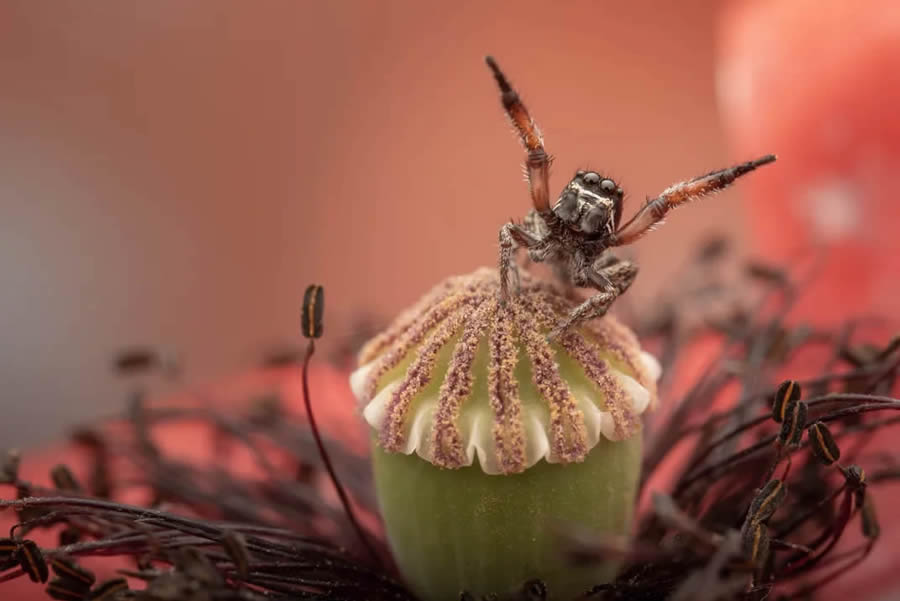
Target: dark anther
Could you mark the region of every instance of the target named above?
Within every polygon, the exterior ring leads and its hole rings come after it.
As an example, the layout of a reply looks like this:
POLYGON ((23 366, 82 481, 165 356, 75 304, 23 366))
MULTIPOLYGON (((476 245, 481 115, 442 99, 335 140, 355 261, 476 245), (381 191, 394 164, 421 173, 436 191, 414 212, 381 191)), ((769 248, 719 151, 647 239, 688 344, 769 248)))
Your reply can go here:
POLYGON ((759 491, 753 500, 748 511, 748 522, 753 523, 765 523, 774 513, 784 500, 786 492, 783 482, 778 479, 772 479, 765 484, 759 491))
POLYGON ((324 291, 322 286, 318 285, 309 285, 305 291, 303 305, 301 320, 303 335, 307 338, 316 339, 322 337, 323 331, 324 291))
POLYGON ((861 508, 861 521, 862 533, 867 539, 874 540, 879 537, 881 532, 874 505, 871 495, 867 495, 863 501, 861 508))
POLYGON ((754 261, 750 261, 745 266, 745 273, 752 278, 767 283, 777 285, 785 285, 788 281, 788 276, 783 270, 771 265, 754 261))
POLYGON ((90 585, 86 585, 80 581, 63 578, 53 578, 46 587, 45 591, 50 598, 60 601, 83 601, 87 598, 90 591, 90 585))
POLYGON ((59 546, 66 546, 74 544, 81 540, 81 533, 79 529, 75 527, 69 526, 62 530, 59 535, 59 546))
POLYGON ((122 373, 135 373, 145 371, 156 367, 161 363, 159 354, 152 348, 137 347, 133 348, 125 349, 117 353, 114 358, 114 367, 117 372, 122 373))
POLYGON ((91 601, 110 601, 118 596, 122 592, 128 590, 128 584, 125 578, 115 578, 106 581, 101 584, 92 591, 90 598, 91 601))
POLYGON ((857 465, 853 464, 853 465, 848 466, 844 472, 845 477, 849 486, 854 489, 858 489, 866 485, 866 475, 864 470, 857 465))
POLYGON ((19 541, 11 538, 0 539, 0 563, 4 563, 14 557, 19 545, 19 541))
POLYGON ((0 468, 0 484, 14 484, 18 479, 18 471, 21 459, 21 452, 17 449, 9 449, 0 468))
POLYGON ((45 583, 49 576, 49 572, 47 564, 41 551, 35 542, 27 539, 20 542, 17 552, 20 566, 33 582, 45 583))
POLYGON ((782 423, 784 419, 787 408, 790 403, 799 400, 801 395, 801 388, 799 383, 793 380, 786 380, 780 384, 774 396, 772 410, 772 416, 774 421, 778 423, 782 423))
POLYGON ((781 430, 778 436, 779 443, 785 446, 796 446, 800 444, 807 415, 807 406, 805 402, 801 401, 796 401, 788 404, 787 408, 785 412, 781 430))
POLYGON ((808 428, 808 438, 814 453, 824 465, 831 465, 840 458, 840 450, 827 426, 822 421, 817 421, 808 428))
POLYGON ((708 262, 717 260, 726 254, 729 249, 729 239, 722 235, 713 235, 702 242, 695 256, 699 262, 708 262))
POLYGON ((242 580, 246 580, 249 574, 249 555, 246 546, 246 542, 242 534, 232 530, 228 530, 223 537, 222 544, 224 549, 234 565, 238 575, 242 580))
POLYGON ((745 555, 757 566, 763 564, 768 556, 770 545, 770 540, 767 526, 762 523, 752 523, 742 531, 742 545, 745 555))
POLYGON ((75 580, 87 585, 88 588, 93 585, 96 579, 94 574, 90 571, 78 565, 73 561, 64 557, 57 556, 51 560, 51 566, 55 574, 61 578, 71 580, 75 580))
POLYGON ((51 479, 55 487, 61 491, 65 491, 78 492, 82 490, 81 486, 69 468, 63 464, 58 464, 51 469, 51 479))

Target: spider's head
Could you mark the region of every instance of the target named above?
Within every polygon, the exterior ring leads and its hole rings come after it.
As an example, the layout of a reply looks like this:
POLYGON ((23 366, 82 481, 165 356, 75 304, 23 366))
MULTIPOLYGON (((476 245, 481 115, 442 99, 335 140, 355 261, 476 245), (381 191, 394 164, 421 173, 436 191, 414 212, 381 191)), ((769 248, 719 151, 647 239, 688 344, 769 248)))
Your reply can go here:
POLYGON ((553 209, 554 213, 572 229, 588 236, 610 235, 615 232, 622 213, 623 190, 611 179, 604 177, 595 172, 579 170, 563 191, 553 209))

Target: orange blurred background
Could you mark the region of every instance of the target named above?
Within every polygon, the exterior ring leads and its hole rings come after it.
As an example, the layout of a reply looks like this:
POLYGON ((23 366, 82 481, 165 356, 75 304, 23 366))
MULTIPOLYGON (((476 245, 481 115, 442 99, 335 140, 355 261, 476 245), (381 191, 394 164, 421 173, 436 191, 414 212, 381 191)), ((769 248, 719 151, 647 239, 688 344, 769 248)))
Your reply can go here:
MULTIPOLYGON (((2 446, 35 444, 57 435, 62 425, 120 408, 125 387, 110 374, 110 354, 126 344, 145 343, 178 349, 193 381, 248 365, 272 344, 297 341, 299 304, 306 284, 319 281, 327 288, 326 337, 340 338, 359 311, 388 317, 443 277, 497 261, 496 229, 506 220, 523 216, 530 204, 520 171, 523 154, 505 122, 482 55, 493 53, 520 91, 544 130, 549 151, 557 156, 553 186, 559 190, 578 166, 594 167, 620 180, 630 197, 625 214, 671 183, 745 158, 727 150, 715 101, 715 22, 723 3, 715 0, 550 3, 209 1, 103 2, 3 0, 0 4, 0 372, 2 446)), ((701 234, 716 229, 744 239, 738 188, 676 213, 667 226, 632 249, 644 271, 629 296, 637 304, 649 301, 701 234)))

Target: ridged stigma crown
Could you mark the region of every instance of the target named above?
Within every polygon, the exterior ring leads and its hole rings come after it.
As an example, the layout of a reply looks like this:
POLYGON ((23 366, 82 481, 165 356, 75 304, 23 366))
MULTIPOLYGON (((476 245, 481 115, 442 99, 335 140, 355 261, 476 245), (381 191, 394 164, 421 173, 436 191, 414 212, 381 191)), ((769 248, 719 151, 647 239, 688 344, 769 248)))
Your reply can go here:
POLYGON ((483 471, 490 474, 520 473, 543 458, 552 463, 582 462, 602 436, 618 441, 636 434, 641 428, 640 414, 656 403, 656 381, 660 370, 655 358, 641 350, 634 334, 610 315, 572 330, 551 343, 545 336, 576 305, 551 285, 522 273, 519 290, 504 304, 499 301, 498 271, 484 268, 469 275, 453 277, 443 281, 366 346, 360 354, 360 367, 350 379, 366 420, 375 429, 379 445, 388 452, 415 453, 438 467, 457 468, 473 464, 476 455, 483 471))

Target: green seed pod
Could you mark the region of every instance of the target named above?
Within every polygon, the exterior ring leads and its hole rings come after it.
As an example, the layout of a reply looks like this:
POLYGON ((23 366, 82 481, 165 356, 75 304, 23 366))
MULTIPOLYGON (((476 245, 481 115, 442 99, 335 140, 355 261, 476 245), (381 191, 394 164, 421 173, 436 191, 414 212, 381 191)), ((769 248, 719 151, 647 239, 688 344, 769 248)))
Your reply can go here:
POLYGON ((522 590, 523 583, 540 579, 550 599, 570 598, 614 577, 618 562, 576 568, 565 563, 557 527, 571 523, 602 535, 627 536, 630 532, 641 462, 641 413, 655 403, 659 367, 654 358, 641 351, 633 334, 609 316, 573 329, 550 343, 546 336, 575 305, 548 285, 522 274, 518 292, 501 304, 497 271, 485 269, 442 283, 365 347, 351 382, 364 407, 363 415, 373 429, 373 463, 378 500, 395 560, 412 589, 426 601, 457 600, 463 590, 477 598, 494 592, 504 596, 522 590))

